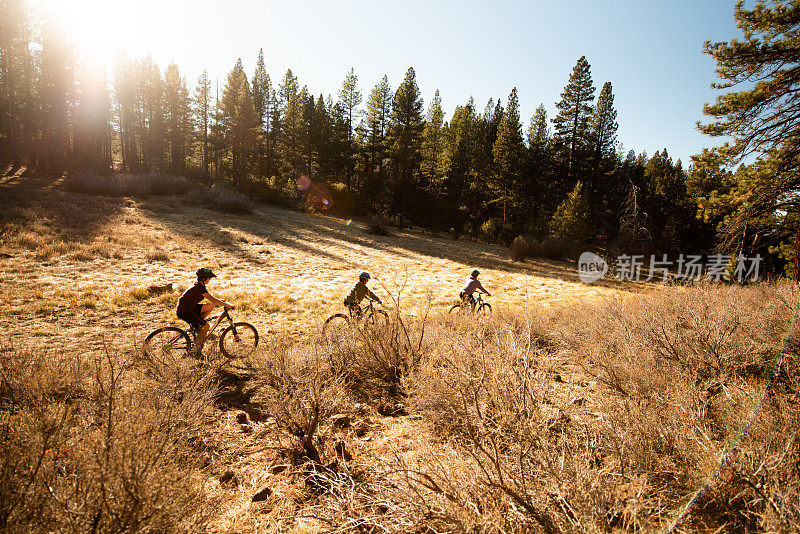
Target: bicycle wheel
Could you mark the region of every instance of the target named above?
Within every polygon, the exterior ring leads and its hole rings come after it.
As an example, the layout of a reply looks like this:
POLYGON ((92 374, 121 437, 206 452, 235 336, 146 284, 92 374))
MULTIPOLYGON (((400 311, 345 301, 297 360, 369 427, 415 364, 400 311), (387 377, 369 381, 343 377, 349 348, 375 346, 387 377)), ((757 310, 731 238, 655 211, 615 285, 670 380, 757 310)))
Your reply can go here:
POLYGON ((491 315, 492 311, 491 305, 487 303, 481 303, 477 309, 476 312, 479 316, 487 316, 491 315))
POLYGON ((455 304, 450 308, 448 312, 449 314, 453 314, 460 313, 462 310, 462 305, 460 304, 455 304))
POLYGON ((337 313, 328 318, 323 325, 323 335, 329 342, 337 340, 341 338, 349 327, 349 317, 346 315, 341 313, 337 313))
POLYGON ((373 310, 373 311, 366 320, 365 324, 369 326, 386 327, 389 323, 389 316, 387 312, 383 310, 373 310))
POLYGON ((156 362, 167 365, 173 364, 177 359, 188 356, 191 345, 191 341, 189 335, 182 329, 175 327, 163 327, 149 334, 145 340, 143 346, 144 355, 149 359, 156 362))
POLYGON ((224 330, 220 338, 219 344, 221 352, 228 358, 244 358, 250 356, 255 350, 258 344, 259 336, 255 327, 248 323, 244 322, 238 322, 224 330))

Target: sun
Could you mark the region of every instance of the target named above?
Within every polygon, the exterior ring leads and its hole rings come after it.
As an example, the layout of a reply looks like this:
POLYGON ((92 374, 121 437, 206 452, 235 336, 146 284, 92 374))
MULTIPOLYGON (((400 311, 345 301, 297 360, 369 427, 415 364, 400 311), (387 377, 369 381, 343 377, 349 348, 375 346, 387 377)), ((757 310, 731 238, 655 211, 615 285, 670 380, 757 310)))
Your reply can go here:
POLYGON ((134 2, 115 0, 42 0, 43 10, 52 14, 55 22, 74 44, 81 55, 88 61, 109 67, 119 53, 123 51, 134 56, 162 52, 165 44, 162 36, 154 35, 153 19, 159 11, 152 0, 141 0, 134 2))

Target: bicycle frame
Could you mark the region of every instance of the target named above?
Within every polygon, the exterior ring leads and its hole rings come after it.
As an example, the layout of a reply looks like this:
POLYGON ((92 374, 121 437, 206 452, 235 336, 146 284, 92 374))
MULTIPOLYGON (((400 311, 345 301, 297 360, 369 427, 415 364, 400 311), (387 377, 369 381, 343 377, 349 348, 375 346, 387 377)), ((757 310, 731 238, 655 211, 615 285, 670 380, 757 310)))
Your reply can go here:
POLYGON ((363 317, 368 312, 374 312, 373 300, 367 299, 369 303, 362 308, 359 305, 357 308, 348 306, 348 311, 351 318, 355 318, 357 319, 363 317), (354 315, 354 309, 357 310, 354 315))
MULTIPOLYGON (((230 316, 227 308, 224 308, 224 311, 220 314, 216 316, 211 317, 207 320, 208 324, 215 320, 216 321, 210 328, 207 334, 209 336, 216 328, 222 321, 223 319, 227 318, 231 325, 233 325, 233 320, 230 316)), ((195 339, 197 334, 194 329, 183 330, 192 336, 192 341, 196 340, 195 339)), ((176 341, 180 338, 180 335, 176 335, 173 339, 170 340, 170 345, 176 341)))
POLYGON ((480 304, 484 302, 482 298, 483 293, 478 292, 477 297, 473 297, 471 300, 467 299, 468 300, 463 300, 460 304, 462 308, 469 306, 473 313, 480 305, 480 304))
POLYGON ((216 316, 210 318, 206 321, 209 322, 214 321, 216 318, 216 322, 209 328, 208 335, 210 335, 222 321, 223 319, 227 318, 231 325, 233 325, 233 320, 230 316, 228 312, 228 308, 224 308, 224 311, 220 314, 216 316))

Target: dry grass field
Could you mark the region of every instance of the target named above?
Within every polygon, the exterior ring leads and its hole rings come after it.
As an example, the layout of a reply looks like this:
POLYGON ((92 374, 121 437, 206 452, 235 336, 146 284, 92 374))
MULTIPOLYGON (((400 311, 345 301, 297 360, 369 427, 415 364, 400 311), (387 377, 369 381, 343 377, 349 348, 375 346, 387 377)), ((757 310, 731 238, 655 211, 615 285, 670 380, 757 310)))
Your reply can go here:
POLYGON ((800 388, 793 320, 800 291, 788 284, 661 286, 579 283, 574 265, 544 261, 510 262, 507 249, 408 231, 380 238, 340 219, 255 205, 251 214, 220 213, 182 196, 106 197, 71 193, 60 180, 14 175, 0 179, 0 288, 5 309, 0 318, 0 528, 9 532, 598 532, 665 531, 685 532, 794 531, 800 519, 800 388), (263 337, 257 353, 245 361, 227 362, 207 343, 207 361, 187 359, 165 366, 141 356, 141 339, 156 326, 178 323, 173 311, 177 297, 203 264, 220 275, 208 289, 237 304, 236 319, 254 323, 263 337), (392 319, 386 328, 356 328, 332 342, 320 336, 322 321, 334 312, 362 269, 373 273, 372 287, 388 305, 392 319), (487 319, 445 313, 471 269, 478 267, 496 313, 487 319), (150 289, 172 283, 172 292, 150 289))

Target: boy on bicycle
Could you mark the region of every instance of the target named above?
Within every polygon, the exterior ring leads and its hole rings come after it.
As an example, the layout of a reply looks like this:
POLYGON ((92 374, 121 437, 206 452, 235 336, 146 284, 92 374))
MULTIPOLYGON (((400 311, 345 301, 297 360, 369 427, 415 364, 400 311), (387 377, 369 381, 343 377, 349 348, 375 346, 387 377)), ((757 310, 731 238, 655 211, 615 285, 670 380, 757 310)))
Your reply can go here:
POLYGON ((366 272, 362 272, 359 277, 359 280, 348 295, 344 300, 344 304, 350 309, 352 314, 359 315, 361 310, 360 303, 366 296, 380 304, 383 302, 372 292, 367 287, 367 282, 370 278, 370 275, 366 272))
POLYGON ((210 294, 205 287, 207 283, 216 276, 210 269, 203 267, 196 272, 197 281, 183 293, 179 299, 176 311, 178 317, 190 324, 192 330, 196 332, 196 355, 200 357, 203 344, 208 334, 209 328, 206 318, 216 306, 222 306, 233 310, 235 306, 223 300, 218 299, 210 294), (204 299, 210 302, 201 304, 204 299))
POLYGON ((486 291, 478 280, 479 272, 478 270, 473 270, 464 287, 460 292, 459 297, 464 304, 468 304, 474 307, 475 305, 475 300, 472 295, 477 289, 488 296, 492 295, 487 291, 486 291))

